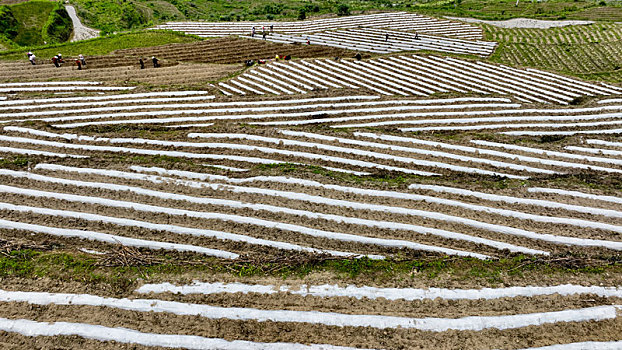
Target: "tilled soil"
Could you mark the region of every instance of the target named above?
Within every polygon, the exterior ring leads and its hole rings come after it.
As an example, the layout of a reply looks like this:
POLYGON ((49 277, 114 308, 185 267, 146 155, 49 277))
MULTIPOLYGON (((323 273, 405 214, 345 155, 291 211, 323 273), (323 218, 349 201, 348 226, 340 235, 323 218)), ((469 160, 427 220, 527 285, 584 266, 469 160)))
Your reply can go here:
POLYGON ((564 343, 580 339, 601 340, 609 340, 622 330, 620 318, 596 322, 557 324, 525 327, 517 329, 503 330, 430 332, 408 329, 387 329, 323 326, 301 322, 295 323, 240 321, 225 319, 213 320, 195 316, 178 316, 160 313, 138 313, 131 311, 116 310, 112 312, 105 308, 82 306, 37 306, 23 303, 0 304, 0 312, 10 318, 36 319, 45 322, 56 321, 75 322, 77 314, 84 323, 98 324, 110 327, 125 327, 145 332, 182 334, 266 342, 294 342, 325 343, 329 338, 331 344, 346 346, 399 349, 416 348, 456 349, 466 345, 473 348, 491 348, 514 349, 527 346, 545 345, 557 342, 564 343))
MULTIPOLYGON (((126 263, 111 260, 123 250, 118 245, 19 230, 0 229, 0 238, 9 245, 0 254, 2 262, 23 262, 10 245, 29 247, 53 260, 68 256, 96 263, 87 276, 65 276, 62 268, 46 275, 45 268, 19 276, 8 263, 0 275, 3 290, 90 294, 118 298, 156 299, 229 308, 296 311, 419 318, 460 318, 472 316, 504 316, 580 309, 622 304, 621 297, 602 298, 595 295, 560 295, 472 300, 429 299, 416 301, 337 297, 302 296, 293 294, 138 294, 134 289, 145 283, 166 282, 185 284, 194 281, 300 286, 329 284, 386 287, 477 289, 516 286, 552 286, 571 283, 587 286, 619 286, 622 278, 616 267, 621 258, 618 249, 570 246, 512 235, 469 225, 467 220, 563 237, 622 241, 620 234, 610 230, 523 219, 441 203, 349 193, 333 189, 258 180, 234 186, 291 192, 295 197, 234 192, 225 179, 208 182, 223 184, 222 189, 198 188, 167 181, 162 183, 59 171, 34 170, 37 163, 126 171, 130 165, 153 166, 243 178, 262 175, 287 176, 357 189, 389 190, 534 215, 582 220, 622 227, 622 218, 526 204, 513 204, 474 197, 407 188, 411 184, 433 184, 519 198, 537 199, 622 212, 621 204, 554 194, 529 193, 528 187, 558 188, 600 195, 619 196, 617 174, 528 163, 517 160, 416 145, 422 150, 446 152, 566 172, 562 175, 535 175, 526 180, 511 180, 493 176, 471 174, 344 152, 237 139, 188 139, 187 131, 205 131, 226 134, 240 133, 309 142, 520 175, 520 171, 462 160, 283 135, 276 128, 246 125, 247 120, 218 122, 212 127, 174 130, 158 126, 127 125, 78 128, 77 135, 178 141, 230 143, 312 153, 405 168, 437 172, 440 176, 415 176, 317 159, 223 148, 175 147, 53 139, 62 143, 125 147, 140 149, 268 158, 316 166, 263 166, 228 160, 208 160, 69 149, 0 141, 0 146, 33 149, 88 156, 82 159, 1 154, 0 167, 64 179, 131 186, 175 196, 169 200, 139 193, 0 176, 0 184, 24 189, 23 193, 1 193, 0 202, 13 204, 94 214, 192 228, 221 231, 320 249, 386 256, 389 261, 385 264, 353 260, 335 262, 335 270, 308 267, 276 274, 280 261, 291 261, 295 269, 305 261, 322 261, 325 257, 251 244, 37 213, 0 210, 0 219, 51 227, 94 231, 121 236, 213 248, 240 254, 241 259, 230 261, 193 253, 134 250, 145 259, 126 263), (395 239, 489 255, 492 261, 446 257, 438 253, 311 236, 287 229, 228 221, 227 214, 364 237, 395 239), (397 227, 374 227, 382 221, 444 230, 549 252, 551 257, 527 257, 481 244, 423 234, 397 227), (215 212, 216 218, 208 219, 27 195, 27 189, 152 205, 161 210, 182 209, 194 214, 215 212), (436 218, 318 203, 304 199, 303 195, 457 216, 454 222, 436 218), (371 172, 369 176, 355 176, 320 170, 319 166, 371 172), (249 168, 249 172, 239 173, 211 168, 210 164, 249 168), (391 271, 394 265, 405 261, 416 262, 410 272, 391 271), (296 213, 276 212, 270 209, 303 211, 336 217, 310 217, 296 213), (367 219, 370 225, 340 222, 347 219, 367 219), (244 206, 226 205, 216 200, 238 201, 244 206), (256 263, 263 272, 250 272, 256 263), (189 195, 201 203, 183 199, 189 195)), ((430 332, 404 328, 341 327, 310 323, 303 319, 292 322, 241 320, 132 311, 99 306, 59 305, 38 306, 22 302, 0 302, 0 318, 77 322, 149 332, 265 342, 315 343, 370 348, 403 349, 514 349, 584 341, 614 341, 622 331, 622 317, 599 321, 560 322, 503 330, 430 332)), ((156 48, 120 51, 102 59, 90 58, 86 78, 124 84, 139 81, 168 88, 170 83, 214 90, 208 83, 241 69, 241 65, 212 65, 220 60, 238 63, 245 49, 259 58, 281 49, 280 45, 229 38, 156 48), (163 68, 140 71, 128 65, 149 51, 162 58, 163 68)), ((84 339, 76 336, 31 337, 1 332, 0 347, 20 349, 144 349, 148 347, 84 339)), ((566 145, 580 145, 582 138, 571 137, 553 142, 491 134, 457 133, 421 133, 412 137, 472 147, 471 139, 483 139, 563 152, 566 145)), ((37 67, 31 71, 15 71, 27 79, 70 78, 75 71, 37 67)), ((349 131, 318 125, 285 128, 325 135, 356 139, 349 131)), ((622 169, 619 165, 508 151, 515 154, 622 169)), ((36 118, 20 125, 58 133, 74 131, 56 129, 36 118)), ((346 55, 332 49, 325 51, 303 46, 296 55, 346 55)), ((359 91, 317 91, 303 97, 324 97, 366 93, 359 91)), ((270 100, 272 96, 228 98, 218 95, 213 101, 270 100)), ((0 63, 0 79, 20 79, 7 73, 17 64, 0 63)), ((52 140, 46 137, 3 131, 3 135, 52 140)), ((388 145, 409 146, 403 143, 359 138, 388 145)), ((403 135, 394 129, 371 129, 379 133, 403 135)), ((32 110, 6 109, 1 113, 20 113, 32 110)), ((135 111, 153 111, 148 102, 135 111)), ((114 112, 101 112, 107 119, 115 119, 114 112)), ((364 115, 347 111, 338 116, 364 115)), ((54 111, 54 106, 31 111, 54 111)), ((135 105, 120 102, 109 106, 135 105)), ((68 260, 66 268, 76 268, 68 260)), ((600 139, 619 141, 609 136, 600 139)))

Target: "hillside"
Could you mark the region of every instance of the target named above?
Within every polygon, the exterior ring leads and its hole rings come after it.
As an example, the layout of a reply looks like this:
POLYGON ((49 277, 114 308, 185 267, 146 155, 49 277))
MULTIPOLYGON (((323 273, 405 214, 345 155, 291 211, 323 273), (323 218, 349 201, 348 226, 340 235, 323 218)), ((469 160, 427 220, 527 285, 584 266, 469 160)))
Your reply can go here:
POLYGON ((46 43, 60 43, 68 40, 72 31, 72 26, 71 21, 62 3, 58 2, 34 0, 0 7, 0 18, 2 18, 0 26, 0 35, 10 42, 0 45, 6 48, 17 45, 22 47, 42 45, 46 43))
POLYGON ((112 0, 74 0, 73 2, 86 25, 108 32, 141 28, 167 21, 186 20, 230 21, 277 20, 303 19, 314 16, 341 15, 382 11, 405 11, 437 16, 448 16, 471 17, 485 19, 506 19, 520 17, 546 19, 562 19, 566 18, 590 20, 622 21, 622 7, 616 2, 576 0, 557 0, 542 2, 519 1, 517 6, 515 1, 499 0, 448 0, 411 2, 405 1, 369 0, 331 1, 322 2, 318 1, 286 0, 276 2, 265 0, 249 2, 244 1, 206 0, 160 0, 156 1, 130 0, 119 2, 112 0))
MULTIPOLYGON (((0 349, 160 350, 164 349, 335 350, 493 350, 622 350, 622 74, 618 74, 622 24, 602 22, 581 25, 557 21, 514 20, 504 28, 402 11, 388 11, 348 16, 315 16, 309 20, 171 21, 153 26, 145 20, 166 9, 171 16, 195 16, 182 10, 192 2, 141 2, 90 2, 91 18, 112 31, 115 26, 150 26, 79 41, 0 51, 0 349), (65 63, 49 59, 62 52, 65 63)), ((492 14, 495 3, 462 1, 454 11, 452 2, 429 2, 429 11, 460 12, 462 6, 484 17, 492 14)), ((514 16, 566 3, 519 3, 514 16)), ((63 27, 63 15, 56 13, 42 29, 63 27)), ((325 2, 343 13, 361 4, 325 2)), ((601 5, 577 2, 577 16, 601 5)), ((5 33, 12 35, 11 16, 4 12, 5 33)), ((231 2, 229 9, 265 5, 231 2)), ((279 17, 292 15, 284 1, 279 17)), ((515 0, 496 6, 513 9, 515 0)), ((382 8, 376 0, 364 6, 382 8)), ((197 12, 208 2, 196 1, 197 12)), ((221 13, 215 0, 214 15, 221 13)))

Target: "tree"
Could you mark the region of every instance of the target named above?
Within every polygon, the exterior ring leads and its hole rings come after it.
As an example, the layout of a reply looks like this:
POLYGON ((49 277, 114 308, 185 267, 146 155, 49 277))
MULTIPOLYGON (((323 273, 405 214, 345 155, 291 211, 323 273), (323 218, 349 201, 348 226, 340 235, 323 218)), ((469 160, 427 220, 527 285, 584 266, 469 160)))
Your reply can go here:
POLYGON ((348 5, 343 3, 341 3, 337 5, 337 15, 340 16, 345 16, 350 15, 350 9, 348 5))

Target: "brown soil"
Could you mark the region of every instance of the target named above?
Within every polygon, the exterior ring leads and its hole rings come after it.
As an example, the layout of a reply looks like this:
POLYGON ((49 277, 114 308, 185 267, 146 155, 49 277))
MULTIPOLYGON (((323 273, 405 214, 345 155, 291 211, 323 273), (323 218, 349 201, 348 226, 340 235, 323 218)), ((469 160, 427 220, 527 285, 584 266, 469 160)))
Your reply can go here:
MULTIPOLYGON (((24 188, 119 200, 192 211, 231 214, 368 237, 398 239, 485 254, 510 261, 508 271, 487 271, 488 264, 452 257, 446 261, 464 263, 458 272, 445 267, 435 271, 415 268, 409 273, 386 271, 351 271, 314 270, 297 275, 288 271, 282 275, 245 274, 227 267, 243 262, 264 263, 287 258, 298 262, 311 256, 257 245, 40 214, 0 211, 2 219, 55 227, 97 231, 116 235, 208 247, 238 253, 244 257, 234 263, 191 253, 164 252, 141 249, 133 251, 141 260, 128 265, 114 259, 124 250, 115 245, 0 228, 0 252, 2 258, 19 248, 84 257, 81 247, 108 253, 102 256, 87 255, 99 263, 90 280, 54 273, 37 272, 37 278, 20 278, 8 268, 0 277, 1 289, 69 293, 84 293, 121 298, 153 298, 226 307, 244 307, 271 310, 298 310, 410 317, 451 317, 510 315, 622 304, 621 298, 602 298, 591 295, 526 297, 468 301, 430 300, 408 302, 403 300, 303 297, 285 294, 139 295, 133 290, 144 283, 167 282, 182 284, 197 280, 209 282, 234 282, 295 286, 329 284, 387 287, 425 287, 468 288, 567 284, 620 286, 622 279, 618 270, 610 268, 620 263, 620 252, 602 248, 570 247, 473 228, 461 222, 449 222, 415 216, 349 208, 265 195, 236 193, 229 190, 186 187, 182 185, 60 172, 36 171, 41 174, 75 180, 112 183, 205 199, 203 203, 153 197, 129 192, 57 184, 0 176, 0 184, 24 188), (441 229, 552 252, 551 260, 525 261, 520 266, 511 263, 517 254, 467 242, 400 230, 363 226, 324 219, 215 204, 215 198, 377 221, 388 221, 441 229), (141 271, 151 260, 182 267, 155 273, 141 271), (139 270, 141 278, 126 279, 133 269, 139 270), (551 267, 529 268, 543 261, 551 267), (119 267, 108 276, 110 266, 119 267)), ((31 171, 38 162, 127 171, 130 165, 154 166, 238 177, 284 175, 336 185, 422 194, 495 208, 556 217, 581 219, 622 226, 622 219, 521 204, 512 204, 421 190, 408 190, 410 183, 437 184, 494 194, 537 199, 621 211, 622 205, 553 194, 527 193, 528 186, 570 189, 597 194, 619 196, 620 181, 615 174, 568 169, 569 176, 534 176, 525 182, 464 173, 353 154, 243 140, 190 140, 235 143, 368 161, 386 165, 438 172, 441 177, 419 177, 319 160, 221 148, 209 149, 119 144, 113 146, 270 158, 282 161, 371 172, 371 177, 351 177, 304 167, 269 167, 228 160, 218 161, 88 151, 2 142, 0 145, 90 156, 87 160, 1 154, 0 168, 31 171), (249 172, 239 173, 211 168, 209 164, 249 168, 249 172)), ((23 303, 0 303, 0 317, 50 321, 81 322, 153 332, 269 342, 323 343, 356 347, 398 349, 515 349, 573 342, 618 340, 622 330, 622 316, 609 321, 562 323, 508 330, 426 332, 404 329, 343 328, 299 323, 239 321, 157 313, 140 313, 101 307, 73 306, 36 306, 23 303)), ((347 57, 352 52, 311 46, 282 45, 242 39, 222 38, 190 44, 178 44, 146 49, 120 50, 106 57, 89 57, 89 68, 83 71, 48 66, 25 67, 23 63, 0 62, 0 81, 63 79, 101 80, 109 84, 141 84, 137 91, 171 89, 171 85, 213 90, 209 84, 242 70, 242 60, 268 58, 287 53, 295 57, 347 57), (164 63, 162 68, 137 69, 137 57, 156 55, 164 63)), ((1 194, 0 202, 97 214, 163 224, 222 231, 317 248, 388 256, 399 260, 440 261, 440 254, 312 237, 287 230, 222 220, 155 213, 17 194, 1 194)), ((308 194, 327 198, 429 211, 546 234, 621 241, 622 237, 614 232, 519 219, 430 202, 367 196, 299 185, 257 181, 240 185, 308 194)), ((462 160, 283 136, 271 127, 240 125, 248 120, 231 122, 217 121, 213 127, 177 130, 155 125, 101 126, 59 131, 46 123, 34 120, 23 125, 47 131, 77 133, 82 135, 188 141, 187 132, 199 131, 279 137, 471 167, 517 175, 522 172, 462 160)), ((77 337, 29 337, 0 332, 0 347, 15 349, 148 349, 141 346, 87 340, 77 337)), ((496 141, 521 144, 562 152, 565 145, 578 145, 581 139, 574 137, 555 142, 541 143, 536 139, 462 133, 422 133, 413 137, 473 147, 469 140, 491 137, 496 141)), ((351 133, 318 125, 287 128, 341 137, 352 137, 351 133)), ((369 90, 313 91, 303 98, 364 94, 369 90)), ((560 171, 559 168, 496 157, 478 157, 560 171)), ((220 95, 214 101, 247 100, 272 100, 273 96, 227 98, 220 95)), ((479 155, 416 145, 421 149, 445 151, 471 157, 479 155)), ((1 131, 6 135, 47 139, 18 133, 1 131)), ((85 106, 86 111, 75 113, 68 111, 62 115, 93 114, 85 106)), ((1 113, 19 113, 31 110, 3 109, 1 113)), ((118 119, 114 112, 98 112, 110 119, 118 119)), ((404 135, 389 127, 381 133, 404 135)), ((135 111, 154 111, 147 104, 135 111)), ((585 163, 622 169, 611 164, 585 163)), ((340 116, 354 116, 363 114, 346 112, 340 116)), ((54 111, 56 106, 33 110, 54 111)), ((374 141, 403 146, 400 142, 374 141)), ((613 136, 602 136, 606 140, 618 140, 613 136)), ((76 145, 83 142, 58 140, 76 145)), ((231 115, 231 111, 211 115, 231 115)), ((558 157, 541 157, 569 161, 558 157)))

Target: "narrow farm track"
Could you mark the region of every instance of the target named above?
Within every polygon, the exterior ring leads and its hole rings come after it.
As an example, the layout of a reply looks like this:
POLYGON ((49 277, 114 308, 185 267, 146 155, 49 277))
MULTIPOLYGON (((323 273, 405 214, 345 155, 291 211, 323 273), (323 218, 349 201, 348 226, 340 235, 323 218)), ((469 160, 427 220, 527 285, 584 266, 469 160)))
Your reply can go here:
MULTIPOLYGON (((622 140, 622 88, 531 69, 523 69, 460 58, 408 53, 351 59, 350 45, 373 45, 378 51, 433 49, 456 54, 490 55, 496 45, 481 40, 480 27, 405 13, 376 14, 277 24, 269 40, 327 40, 335 46, 281 44, 228 36, 195 43, 118 51, 106 57, 89 57, 89 69, 82 71, 42 66, 27 71, 16 62, 0 62, 0 264, 0 348, 26 349, 331 349, 619 349, 622 338, 622 294, 620 256, 622 249, 622 140), (288 53, 294 58, 242 69, 243 60, 265 58, 288 53), (164 67, 139 70, 135 65, 137 57, 158 55, 164 67)), ((247 35, 249 23, 204 23, 167 23, 168 28, 212 36, 247 35)))

